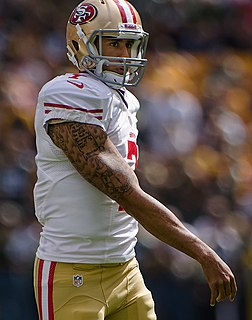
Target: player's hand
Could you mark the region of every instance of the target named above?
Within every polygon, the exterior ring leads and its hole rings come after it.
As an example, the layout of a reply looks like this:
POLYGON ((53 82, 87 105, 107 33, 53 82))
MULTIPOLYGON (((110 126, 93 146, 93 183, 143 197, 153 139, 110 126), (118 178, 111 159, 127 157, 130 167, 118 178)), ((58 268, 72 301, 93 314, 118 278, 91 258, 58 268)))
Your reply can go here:
POLYGON ((210 306, 214 306, 216 302, 222 301, 228 298, 231 302, 234 300, 236 295, 237 289, 235 278, 232 272, 225 262, 216 255, 216 256, 207 259, 201 264, 209 285, 211 293, 210 302, 210 306))

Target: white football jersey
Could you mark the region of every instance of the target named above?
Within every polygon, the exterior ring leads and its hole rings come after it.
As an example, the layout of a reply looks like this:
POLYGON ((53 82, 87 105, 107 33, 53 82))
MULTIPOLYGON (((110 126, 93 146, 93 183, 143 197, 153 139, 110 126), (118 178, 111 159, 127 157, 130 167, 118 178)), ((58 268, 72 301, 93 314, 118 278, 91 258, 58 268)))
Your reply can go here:
POLYGON ((94 263, 126 262, 136 254, 134 250, 138 228, 137 221, 120 208, 118 204, 86 181, 76 170, 61 149, 54 144, 47 133, 47 123, 53 121, 72 121, 97 125, 103 128, 124 159, 134 170, 138 157, 138 151, 136 140, 138 131, 136 125, 137 121, 136 114, 139 108, 139 102, 132 93, 125 89, 124 94, 109 87, 100 81, 85 73, 78 74, 66 74, 55 78, 44 85, 39 95, 35 118, 35 124, 37 153, 36 157, 37 171, 37 180, 34 190, 35 212, 39 222, 43 225, 37 256, 42 259, 61 262, 94 263))

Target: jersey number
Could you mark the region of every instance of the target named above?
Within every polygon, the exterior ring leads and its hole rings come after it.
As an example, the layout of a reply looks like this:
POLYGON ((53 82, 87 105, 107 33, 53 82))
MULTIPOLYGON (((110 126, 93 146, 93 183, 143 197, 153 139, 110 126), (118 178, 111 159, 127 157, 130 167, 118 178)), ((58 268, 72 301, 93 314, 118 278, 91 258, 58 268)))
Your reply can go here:
POLYGON ((133 170, 135 170, 138 164, 138 148, 135 142, 133 141, 128 141, 128 154, 127 159, 129 160, 133 160, 135 162, 135 166, 134 166, 133 170))

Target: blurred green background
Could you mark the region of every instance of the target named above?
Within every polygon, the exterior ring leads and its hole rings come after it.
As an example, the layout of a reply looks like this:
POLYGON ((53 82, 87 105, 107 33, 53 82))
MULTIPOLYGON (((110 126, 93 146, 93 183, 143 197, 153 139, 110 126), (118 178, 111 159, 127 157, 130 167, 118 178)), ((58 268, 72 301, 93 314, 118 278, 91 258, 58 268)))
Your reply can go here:
MULTIPOLYGON (((252 320, 252 202, 252 2, 243 0, 173 0, 131 0, 142 16, 144 29, 150 33, 147 70, 140 85, 132 90, 140 99, 142 107, 139 117, 139 129, 140 161, 137 173, 143 188, 173 210, 188 227, 219 253, 235 272, 239 288, 237 298, 234 303, 224 302, 213 308, 209 308, 209 290, 198 264, 183 254, 161 243, 141 228, 139 234, 138 257, 147 285, 153 293, 159 320, 252 320)), ((65 25, 70 12, 80 1, 54 0, 0 0, 0 320, 37 320, 32 287, 32 269, 40 228, 34 216, 32 189, 36 179, 34 157, 36 152, 33 125, 33 119, 38 93, 42 85, 56 75, 74 70, 66 58, 65 39, 65 25)))

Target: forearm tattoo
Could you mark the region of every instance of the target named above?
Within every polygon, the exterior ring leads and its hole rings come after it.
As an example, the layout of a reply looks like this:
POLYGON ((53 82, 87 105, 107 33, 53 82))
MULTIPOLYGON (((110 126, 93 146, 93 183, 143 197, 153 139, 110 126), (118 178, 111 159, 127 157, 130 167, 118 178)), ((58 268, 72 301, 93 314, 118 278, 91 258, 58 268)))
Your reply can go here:
POLYGON ((113 199, 117 201, 126 193, 129 194, 132 192, 132 183, 135 179, 133 172, 120 156, 115 148, 107 143, 107 134, 98 126, 78 123, 76 122, 69 122, 50 125, 48 133, 54 143, 60 148, 61 148, 77 170, 86 180, 113 199))

